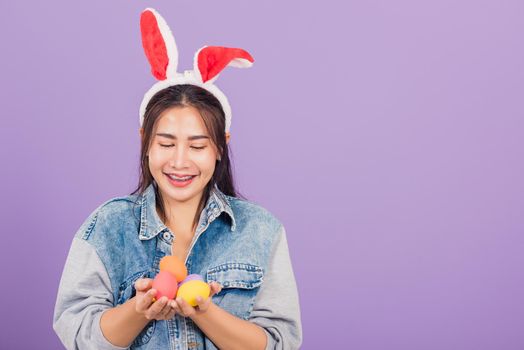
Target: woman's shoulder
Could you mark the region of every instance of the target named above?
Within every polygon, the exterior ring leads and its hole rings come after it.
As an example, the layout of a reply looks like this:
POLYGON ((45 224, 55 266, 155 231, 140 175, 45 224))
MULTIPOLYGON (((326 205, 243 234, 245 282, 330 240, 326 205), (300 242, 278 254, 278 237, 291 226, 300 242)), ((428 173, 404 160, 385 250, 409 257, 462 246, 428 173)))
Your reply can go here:
POLYGON ((103 230, 109 226, 114 227, 118 227, 127 222, 132 222, 136 221, 140 214, 140 195, 135 195, 128 195, 110 198, 96 207, 87 218, 78 230, 77 235, 87 240, 89 237, 96 228, 103 230))
POLYGON ((128 195, 116 197, 107 200, 98 206, 95 210, 100 213, 109 214, 115 214, 119 215, 124 213, 140 205, 140 200, 141 196, 132 194, 128 195))
POLYGON ((268 225, 275 226, 273 227, 278 228, 282 226, 280 219, 273 213, 269 210, 260 204, 253 201, 237 197, 227 196, 226 197, 237 221, 253 221, 262 222, 268 225))

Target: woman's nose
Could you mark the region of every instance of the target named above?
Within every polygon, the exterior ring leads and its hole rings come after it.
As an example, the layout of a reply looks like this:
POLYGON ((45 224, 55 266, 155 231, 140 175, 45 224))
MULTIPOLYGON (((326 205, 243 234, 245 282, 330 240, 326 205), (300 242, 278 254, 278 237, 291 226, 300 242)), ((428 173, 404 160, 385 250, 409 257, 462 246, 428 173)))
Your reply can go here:
POLYGON ((187 147, 181 146, 177 146, 176 149, 174 156, 172 160, 172 164, 174 168, 183 168, 187 166, 188 165, 189 155, 189 150, 187 147))

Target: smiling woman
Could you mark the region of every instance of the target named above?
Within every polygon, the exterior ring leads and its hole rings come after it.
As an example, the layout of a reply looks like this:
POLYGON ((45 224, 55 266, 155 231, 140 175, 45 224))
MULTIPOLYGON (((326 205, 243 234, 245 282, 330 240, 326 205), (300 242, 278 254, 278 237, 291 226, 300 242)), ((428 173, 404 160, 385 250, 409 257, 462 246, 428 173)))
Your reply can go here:
POLYGON ((206 46, 197 53, 194 72, 176 73, 176 47, 170 32, 162 18, 153 9, 146 9, 141 18, 143 42, 154 75, 160 79, 145 95, 140 112, 141 129, 140 178, 136 190, 127 196, 112 199, 98 207, 85 221, 74 237, 61 279, 53 319, 53 327, 67 349, 248 349, 296 349, 301 345, 302 335, 298 294, 288 250, 285 229, 281 222, 267 210, 237 195, 233 179, 228 148, 231 111, 227 99, 212 82, 226 65, 249 66, 254 60, 245 50, 206 46), (159 272, 160 260, 167 255, 174 255, 184 263, 189 275, 199 275, 209 284, 210 296, 197 298, 194 308, 182 298, 168 299, 165 295, 156 300, 157 292, 152 286, 152 280, 159 272))
MULTIPOLYGON (((139 186, 134 193, 142 192, 155 181, 157 185, 155 192, 159 199, 159 214, 162 220, 170 221, 166 208, 179 202, 187 202, 196 207, 196 213, 200 213, 212 188, 217 185, 225 195, 237 196, 233 183, 228 147, 229 134, 224 134, 224 115, 219 102, 211 93, 194 85, 184 84, 172 86, 160 91, 151 99, 145 114, 144 123, 141 129, 141 174, 139 186), (179 181, 181 177, 193 176, 189 181, 179 181)), ((193 230, 198 220, 197 214, 192 220, 193 230)))

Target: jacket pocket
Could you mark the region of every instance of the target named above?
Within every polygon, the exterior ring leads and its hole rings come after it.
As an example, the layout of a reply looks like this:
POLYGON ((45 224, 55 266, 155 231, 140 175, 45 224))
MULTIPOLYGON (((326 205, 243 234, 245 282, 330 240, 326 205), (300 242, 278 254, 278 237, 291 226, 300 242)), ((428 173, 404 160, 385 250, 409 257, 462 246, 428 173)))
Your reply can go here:
POLYGON ((240 318, 247 319, 252 310, 256 294, 263 281, 264 274, 263 269, 256 265, 252 264, 232 262, 219 265, 208 269, 206 276, 208 282, 218 282, 222 287, 221 292, 213 296, 213 302, 233 314, 240 318))
POLYGON ((235 288, 252 289, 260 286, 263 281, 263 270, 259 266, 251 264, 241 263, 226 263, 210 268, 207 272, 207 282, 214 281, 220 283, 223 288, 235 288))

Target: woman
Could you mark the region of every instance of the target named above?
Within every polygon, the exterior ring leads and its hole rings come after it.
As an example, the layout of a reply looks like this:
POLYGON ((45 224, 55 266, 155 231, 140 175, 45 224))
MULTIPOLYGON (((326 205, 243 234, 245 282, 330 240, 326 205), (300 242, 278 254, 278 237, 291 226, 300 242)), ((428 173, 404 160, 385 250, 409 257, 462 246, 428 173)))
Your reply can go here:
MULTIPOLYGON (((228 151, 230 110, 224 95, 211 83, 221 69, 200 65, 192 72, 176 73, 171 44, 164 42, 165 52, 170 60, 163 72, 153 65, 159 59, 147 47, 158 49, 158 43, 148 46, 147 38, 156 28, 162 40, 170 39, 163 19, 151 8, 142 13, 141 23, 144 47, 156 76, 165 77, 145 95, 141 110, 141 177, 137 190, 131 195, 110 200, 95 210, 80 228, 73 239, 60 284, 55 310, 53 327, 67 349, 217 349, 296 349, 301 344, 301 325, 297 291, 288 251, 284 227, 274 216, 259 206, 237 197, 232 176, 228 151), (159 259, 171 253, 184 261, 189 272, 202 275, 211 286, 210 298, 200 300, 195 308, 180 299, 168 300, 164 297, 153 301, 156 292, 152 287, 152 279, 158 272, 159 259)), ((205 54, 214 54, 213 60, 196 58, 201 62, 219 62, 223 51, 212 49, 205 54)))

